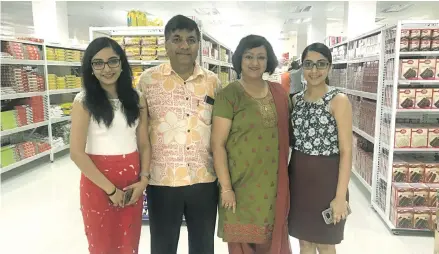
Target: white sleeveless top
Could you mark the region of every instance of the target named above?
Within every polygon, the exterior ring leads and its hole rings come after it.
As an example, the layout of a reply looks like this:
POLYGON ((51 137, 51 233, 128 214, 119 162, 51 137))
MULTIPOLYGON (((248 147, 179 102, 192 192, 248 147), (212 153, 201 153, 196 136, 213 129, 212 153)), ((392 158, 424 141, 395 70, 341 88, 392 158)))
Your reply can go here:
MULTIPOLYGON (((120 155, 129 154, 137 150, 137 138, 136 131, 139 121, 139 119, 130 127, 127 122, 126 118, 121 108, 121 102, 117 99, 112 99, 111 101, 114 106, 114 117, 112 124, 108 129, 102 121, 99 125, 93 117, 91 117, 88 130, 87 142, 85 152, 92 155, 120 155)), ((85 92, 82 91, 75 96, 75 101, 78 101, 82 103, 85 98, 85 92)))

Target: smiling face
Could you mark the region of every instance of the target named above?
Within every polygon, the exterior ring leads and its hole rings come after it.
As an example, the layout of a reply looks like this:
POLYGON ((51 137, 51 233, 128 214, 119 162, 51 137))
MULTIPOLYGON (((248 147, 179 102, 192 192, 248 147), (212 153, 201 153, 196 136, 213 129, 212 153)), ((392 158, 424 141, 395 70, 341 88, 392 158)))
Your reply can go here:
POLYGON ((264 46, 259 46, 261 47, 258 47, 246 50, 243 55, 242 60, 241 66, 242 70, 242 75, 252 79, 261 78, 262 76, 265 72, 267 68, 267 51, 264 46))
POLYGON ((93 57, 91 61, 94 75, 99 81, 101 85, 115 85, 122 71, 120 61, 120 57, 116 54, 112 48, 108 47, 101 50, 93 57))
POLYGON ((315 86, 325 84, 325 81, 328 76, 329 71, 331 66, 327 58, 326 58, 321 54, 317 52, 313 51, 309 51, 306 56, 302 64, 304 77, 307 82, 307 85, 315 86))
POLYGON ((165 45, 168 57, 172 63, 182 65, 193 65, 197 59, 199 47, 199 40, 195 30, 191 31, 185 30, 177 30, 172 32, 170 36, 165 45))

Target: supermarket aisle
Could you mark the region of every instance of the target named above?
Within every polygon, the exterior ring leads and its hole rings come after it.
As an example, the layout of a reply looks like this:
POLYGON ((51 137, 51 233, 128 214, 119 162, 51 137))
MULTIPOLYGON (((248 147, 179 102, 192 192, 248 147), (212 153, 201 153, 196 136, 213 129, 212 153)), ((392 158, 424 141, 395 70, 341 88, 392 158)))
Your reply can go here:
MULTIPOLYGON (((87 245, 82 226, 82 221, 79 209, 79 171, 66 155, 52 164, 45 163, 19 176, 2 181, 1 189, 1 214, 0 218, 1 238, 0 253, 17 254, 87 254, 87 245)), ((351 204, 353 212, 347 224, 345 241, 338 248, 340 254, 371 254, 388 254, 392 253, 407 254, 429 254, 433 252, 433 238, 415 237, 399 237, 391 235, 373 210, 367 204, 366 199, 354 182, 350 188, 351 192, 351 204)), ((142 231, 142 237, 140 249, 141 253, 149 253, 149 228, 145 225, 142 231)), ((187 233, 186 228, 182 226, 179 254, 187 254, 187 233)), ((216 253, 223 254, 227 253, 227 246, 217 238, 216 247, 216 253)), ((292 238, 293 253, 298 253, 298 242, 292 238)))

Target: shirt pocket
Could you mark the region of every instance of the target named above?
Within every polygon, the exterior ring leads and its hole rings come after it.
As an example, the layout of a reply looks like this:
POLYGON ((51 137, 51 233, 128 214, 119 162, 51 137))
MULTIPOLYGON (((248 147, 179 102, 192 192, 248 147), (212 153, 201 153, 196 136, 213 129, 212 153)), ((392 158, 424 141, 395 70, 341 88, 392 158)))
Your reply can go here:
POLYGON ((211 125, 212 123, 212 114, 213 106, 208 103, 205 102, 204 99, 201 99, 198 104, 196 108, 196 112, 198 119, 206 125, 211 125))

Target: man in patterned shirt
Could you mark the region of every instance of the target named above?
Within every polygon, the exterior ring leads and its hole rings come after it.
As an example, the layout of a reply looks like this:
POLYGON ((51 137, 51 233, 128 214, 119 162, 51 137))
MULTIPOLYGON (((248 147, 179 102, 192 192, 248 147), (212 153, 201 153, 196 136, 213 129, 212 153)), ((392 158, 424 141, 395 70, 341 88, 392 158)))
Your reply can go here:
POLYGON ((196 61, 200 44, 200 30, 194 21, 182 15, 176 15, 166 24, 165 31, 166 49, 170 62, 145 70, 139 80, 138 88, 146 99, 150 126, 150 137, 152 149, 152 155, 147 196, 150 225, 151 243, 151 254, 173 254, 177 252, 181 223, 184 215, 187 226, 189 238, 189 254, 214 254, 214 236, 216 220, 218 196, 217 180, 213 167, 213 162, 210 147, 210 138, 212 118, 212 108, 216 91, 220 88, 220 82, 214 73, 201 67, 196 61))

